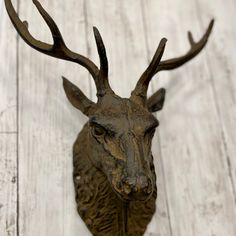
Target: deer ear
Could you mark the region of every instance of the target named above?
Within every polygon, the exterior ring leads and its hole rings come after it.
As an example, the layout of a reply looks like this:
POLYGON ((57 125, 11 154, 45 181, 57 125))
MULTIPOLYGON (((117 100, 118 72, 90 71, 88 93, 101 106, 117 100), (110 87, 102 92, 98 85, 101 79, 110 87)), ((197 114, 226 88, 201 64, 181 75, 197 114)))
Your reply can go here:
POLYGON ((86 95, 76 86, 64 77, 62 77, 63 81, 63 85, 66 95, 68 99, 74 107, 78 109, 83 113, 88 116, 91 114, 92 110, 94 110, 96 104, 94 103, 86 97, 86 95))
POLYGON ((163 88, 160 89, 151 96, 147 101, 148 110, 151 112, 155 112, 161 110, 163 108, 165 99, 166 90, 163 88))

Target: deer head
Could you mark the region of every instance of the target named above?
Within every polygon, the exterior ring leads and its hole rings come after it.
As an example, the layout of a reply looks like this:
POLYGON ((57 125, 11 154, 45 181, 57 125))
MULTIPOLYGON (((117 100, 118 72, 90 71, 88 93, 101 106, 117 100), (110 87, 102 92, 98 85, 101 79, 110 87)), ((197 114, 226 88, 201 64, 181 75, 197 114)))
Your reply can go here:
POLYGON ((146 200, 151 196, 154 187, 153 166, 151 151, 151 143, 155 130, 158 125, 158 121, 152 113, 162 109, 165 98, 165 90, 161 89, 149 98, 147 98, 147 91, 150 81, 157 72, 164 70, 171 70, 179 67, 193 58, 203 49, 206 44, 212 29, 214 21, 211 21, 207 30, 203 37, 197 42, 194 41, 191 33, 188 34, 191 49, 183 56, 169 60, 161 61, 167 39, 162 39, 150 64, 140 78, 135 88, 132 92, 130 98, 122 98, 115 94, 109 85, 108 74, 108 63, 105 48, 99 31, 94 26, 94 34, 100 60, 100 69, 90 60, 84 56, 71 51, 66 45, 56 24, 53 20, 37 0, 33 0, 33 2, 49 27, 51 31, 54 43, 53 45, 48 44, 37 40, 29 33, 27 21, 22 22, 17 15, 10 0, 5 0, 6 8, 13 24, 18 32, 26 43, 40 52, 57 58, 74 62, 80 64, 88 70, 92 76, 96 85, 98 99, 96 103, 90 100, 79 88, 63 77, 63 84, 66 95, 73 106, 85 114, 89 119, 89 141, 95 151, 101 149, 105 150, 106 155, 100 156, 95 154, 93 161, 94 165, 105 173, 113 189, 122 199, 129 200, 146 200))

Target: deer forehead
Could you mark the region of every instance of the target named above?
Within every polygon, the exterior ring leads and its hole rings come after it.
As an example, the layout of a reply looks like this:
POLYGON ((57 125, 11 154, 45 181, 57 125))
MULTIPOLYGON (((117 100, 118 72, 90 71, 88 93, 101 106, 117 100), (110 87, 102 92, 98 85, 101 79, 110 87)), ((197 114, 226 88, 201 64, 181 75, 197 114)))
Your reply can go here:
POLYGON ((152 126, 154 127, 158 125, 158 121, 148 110, 126 98, 116 98, 114 103, 114 99, 106 99, 106 102, 102 103, 95 113, 90 117, 90 122, 98 124, 105 128, 110 129, 118 133, 130 130, 137 131, 142 131, 147 129, 152 126))

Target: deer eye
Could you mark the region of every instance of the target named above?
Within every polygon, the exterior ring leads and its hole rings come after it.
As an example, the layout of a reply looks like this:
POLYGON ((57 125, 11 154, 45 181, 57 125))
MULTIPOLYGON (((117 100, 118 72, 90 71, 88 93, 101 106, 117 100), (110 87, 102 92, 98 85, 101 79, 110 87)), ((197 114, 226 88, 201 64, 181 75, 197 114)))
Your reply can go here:
POLYGON ((92 128, 93 134, 96 136, 103 136, 106 132, 106 131, 103 127, 98 125, 94 125, 92 128))

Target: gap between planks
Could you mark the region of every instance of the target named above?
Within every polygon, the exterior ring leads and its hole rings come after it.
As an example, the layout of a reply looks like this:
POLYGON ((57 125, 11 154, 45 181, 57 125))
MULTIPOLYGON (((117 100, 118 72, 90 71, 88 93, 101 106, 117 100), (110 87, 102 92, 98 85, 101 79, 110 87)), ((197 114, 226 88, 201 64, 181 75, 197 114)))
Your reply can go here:
MULTIPOLYGON (((171 219, 168 200, 168 195, 166 187, 166 182, 163 164, 163 156, 161 150, 161 137, 159 132, 157 131, 158 143, 158 147, 160 151, 159 153, 160 157, 160 167, 162 171, 164 188, 164 194, 166 198, 165 199, 167 211, 169 228, 170 236, 172 236, 173 235, 171 223, 171 219)), ((141 14, 144 28, 144 34, 146 51, 147 59, 147 64, 150 64, 152 55, 150 53, 150 47, 148 39, 147 20, 146 14, 145 14, 143 1, 140 1, 141 14)), ((153 84, 151 83, 150 82, 151 93, 153 94, 155 93, 153 84)), ((157 118, 156 112, 154 115, 157 118)))

